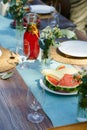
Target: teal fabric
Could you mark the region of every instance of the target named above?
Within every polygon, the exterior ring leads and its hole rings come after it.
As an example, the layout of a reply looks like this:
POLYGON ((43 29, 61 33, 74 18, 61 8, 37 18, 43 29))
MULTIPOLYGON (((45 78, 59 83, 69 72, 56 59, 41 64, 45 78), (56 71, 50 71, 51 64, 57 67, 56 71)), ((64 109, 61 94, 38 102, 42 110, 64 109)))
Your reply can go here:
MULTIPOLYGON (((20 74, 24 80, 28 87, 30 87, 32 92, 39 101, 41 104, 43 109, 51 120, 54 126, 61 126, 69 124, 72 124, 77 122, 77 116, 76 118, 77 110, 77 95, 67 96, 55 94, 45 91, 45 92, 42 96, 42 87, 41 89, 39 81, 42 77, 41 70, 41 64, 39 60, 34 61, 36 62, 32 62, 34 63, 27 62, 28 66, 28 68, 22 70, 17 68, 20 74)), ((17 45, 17 42, 15 36, 15 29, 10 28, 10 24, 12 20, 4 17, 0 16, 0 44, 4 47, 8 48, 9 47, 13 47, 17 45)), ((52 61, 51 66, 53 68, 54 68, 61 64, 54 61, 52 61)), ((69 67, 71 67, 71 65, 66 65, 69 67)))

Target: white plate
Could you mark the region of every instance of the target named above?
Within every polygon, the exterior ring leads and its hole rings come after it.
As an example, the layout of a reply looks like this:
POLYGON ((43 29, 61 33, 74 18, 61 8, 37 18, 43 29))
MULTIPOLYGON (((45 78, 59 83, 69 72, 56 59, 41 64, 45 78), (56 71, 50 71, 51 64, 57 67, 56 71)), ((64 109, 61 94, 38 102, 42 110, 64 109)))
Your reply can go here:
POLYGON ((32 5, 30 6, 31 8, 31 12, 34 12, 40 14, 48 14, 56 10, 55 9, 55 8, 51 6, 45 5, 32 5))
POLYGON ((0 49, 0 57, 2 55, 2 51, 0 49))
POLYGON ((42 79, 40 79, 40 83, 41 87, 49 92, 54 93, 52 94, 65 95, 76 95, 78 93, 76 92, 69 93, 63 92, 57 92, 50 89, 45 85, 42 79))
POLYGON ((67 55, 73 56, 76 57, 87 57, 87 42, 86 41, 74 40, 70 40, 68 41, 67 41, 60 43, 60 46, 58 48, 61 52, 67 55))

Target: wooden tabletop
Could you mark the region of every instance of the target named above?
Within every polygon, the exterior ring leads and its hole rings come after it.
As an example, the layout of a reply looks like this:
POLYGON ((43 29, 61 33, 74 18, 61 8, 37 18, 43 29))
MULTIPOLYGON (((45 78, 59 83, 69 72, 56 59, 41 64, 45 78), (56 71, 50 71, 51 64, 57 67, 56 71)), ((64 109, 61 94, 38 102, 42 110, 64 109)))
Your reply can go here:
POLYGON ((34 124, 28 121, 27 119, 27 115, 31 110, 27 107, 26 98, 27 91, 27 87, 25 83, 22 79, 18 72, 16 71, 18 70, 14 70, 14 73, 12 77, 6 80, 1 80, 0 78, 0 130, 44 130, 48 128, 53 127, 51 120, 49 119, 42 109, 40 111, 44 116, 45 117, 43 122, 38 124, 34 124))
MULTIPOLYGON (((27 106, 26 102, 27 86, 23 80, 20 75, 17 71, 18 70, 14 70, 14 73, 12 77, 7 80, 1 80, 0 78, 0 130, 45 130, 49 128, 52 128, 53 126, 52 122, 51 121, 42 109, 41 108, 40 112, 45 115, 44 116, 45 118, 43 122, 38 124, 34 124, 28 121, 27 118, 27 114, 31 111, 27 106)), ((76 31, 77 35, 80 40, 86 40, 87 42, 87 36, 85 35, 81 32, 77 30, 76 31)), ((43 24, 43 28, 45 23, 45 27, 47 25, 46 20, 44 20, 43 24)))
POLYGON ((86 130, 87 128, 87 122, 80 122, 82 123, 71 124, 73 125, 68 125, 60 127, 50 128, 46 130, 75 130, 73 129, 78 130, 86 130))

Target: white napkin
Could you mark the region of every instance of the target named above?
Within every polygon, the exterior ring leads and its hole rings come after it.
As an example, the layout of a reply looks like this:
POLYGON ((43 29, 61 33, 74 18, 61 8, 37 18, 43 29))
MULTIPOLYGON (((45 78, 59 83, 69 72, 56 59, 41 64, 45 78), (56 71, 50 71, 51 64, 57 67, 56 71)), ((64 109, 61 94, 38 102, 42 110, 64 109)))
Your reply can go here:
POLYGON ((30 8, 31 8, 31 12, 32 12, 40 14, 47 14, 52 12, 56 10, 55 9, 53 6, 43 5, 31 5, 30 8))
POLYGON ((75 32, 68 29, 61 29, 61 31, 63 35, 64 36, 68 38, 69 39, 76 38, 76 34, 74 33, 75 32))

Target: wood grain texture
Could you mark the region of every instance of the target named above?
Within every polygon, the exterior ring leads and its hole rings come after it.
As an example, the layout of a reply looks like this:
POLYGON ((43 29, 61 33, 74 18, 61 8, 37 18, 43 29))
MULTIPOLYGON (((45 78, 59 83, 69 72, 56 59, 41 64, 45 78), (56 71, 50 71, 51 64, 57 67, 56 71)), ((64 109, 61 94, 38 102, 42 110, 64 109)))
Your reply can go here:
POLYGON ((0 78, 0 130, 46 130, 44 129, 49 128, 53 126, 50 119, 48 118, 42 109, 40 111, 43 115, 44 113, 45 118, 43 122, 38 124, 34 124, 32 123, 27 120, 27 115, 31 110, 30 111, 28 107, 27 109, 26 99, 27 89, 27 87, 25 83, 22 79, 16 69, 15 72, 13 76, 7 80, 1 80, 0 78))
POLYGON ((87 122, 81 122, 83 123, 78 123, 64 126, 52 128, 46 129, 49 130, 75 130, 73 129, 78 130, 86 130, 87 128, 87 122))
POLYGON ((19 62, 19 55, 14 53, 13 51, 12 54, 9 50, 9 49, 4 48, 0 46, 0 51, 1 49, 2 55, 0 57, 0 72, 3 72, 8 71, 16 67, 16 66, 19 62), (13 58, 10 57, 14 56, 13 57, 13 58))

